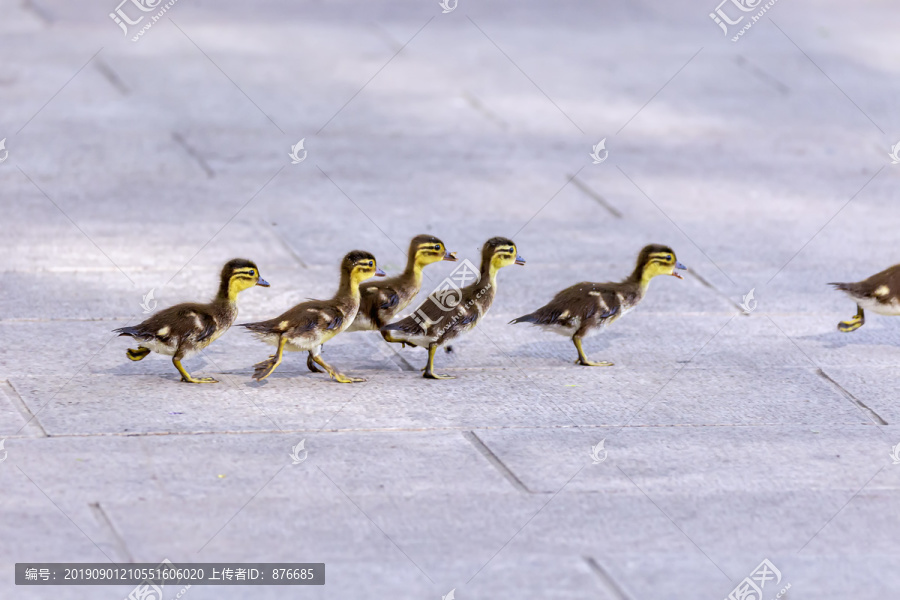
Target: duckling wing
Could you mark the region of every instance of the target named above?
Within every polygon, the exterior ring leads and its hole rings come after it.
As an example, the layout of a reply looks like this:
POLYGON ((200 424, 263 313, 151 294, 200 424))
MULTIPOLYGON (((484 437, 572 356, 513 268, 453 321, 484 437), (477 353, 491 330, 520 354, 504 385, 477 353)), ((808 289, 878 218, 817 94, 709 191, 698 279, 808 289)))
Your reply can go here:
POLYGON ((205 305, 186 303, 177 305, 160 311, 138 325, 116 329, 122 335, 129 335, 139 341, 149 341, 155 339, 167 344, 175 340, 180 341, 190 339, 197 342, 206 341, 216 333, 218 326, 215 318, 205 305))
POLYGON ((340 308, 326 301, 310 301, 298 305, 279 316, 269 320, 260 322, 240 324, 254 333, 263 334, 280 334, 285 333, 291 337, 299 336, 314 330, 328 330, 339 329, 344 324, 345 316, 340 308))
POLYGON ((353 325, 353 329, 378 329, 402 309, 400 295, 393 286, 387 286, 383 285, 370 285, 362 290, 360 306, 353 325))
POLYGON ((438 305, 430 295, 427 300, 414 311, 411 315, 382 327, 382 331, 391 331, 394 338, 407 339, 413 337, 425 339, 436 339, 446 324, 455 312, 438 305))
POLYGON ((602 322, 615 316, 619 313, 626 298, 609 284, 600 284, 589 282, 582 282, 561 291, 547 304, 528 314, 512 320, 511 324, 526 322, 536 325, 566 328, 577 328, 582 324, 588 322, 602 322))

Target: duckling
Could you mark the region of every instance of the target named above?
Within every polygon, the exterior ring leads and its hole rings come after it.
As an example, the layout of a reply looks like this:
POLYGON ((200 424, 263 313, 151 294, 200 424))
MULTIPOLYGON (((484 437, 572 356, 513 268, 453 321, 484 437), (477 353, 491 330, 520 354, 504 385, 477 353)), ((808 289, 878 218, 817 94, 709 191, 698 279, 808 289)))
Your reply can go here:
POLYGON ((843 332, 853 332, 865 324, 865 310, 870 310, 878 314, 889 316, 900 316, 900 265, 895 265, 862 281, 854 283, 829 283, 835 288, 846 293, 856 301, 858 309, 856 315, 848 321, 843 321, 838 324, 838 329, 843 332))
POLYGON ((577 350, 578 358, 574 363, 586 366, 613 366, 612 361, 592 362, 587 359, 582 346, 582 338, 603 329, 635 308, 643 298, 652 279, 659 275, 669 275, 683 279, 676 269, 686 270, 685 266, 678 262, 672 249, 664 245, 652 244, 643 248, 639 254, 635 269, 629 277, 618 283, 603 283, 581 282, 559 292, 549 303, 533 312, 510 321, 510 324, 529 323, 571 338, 577 350))
POLYGON ((424 303, 411 315, 394 323, 383 326, 381 332, 384 339, 389 342, 428 347, 428 358, 423 377, 430 379, 448 379, 454 377, 434 373, 434 359, 436 350, 444 344, 473 328, 488 311, 495 297, 497 286, 497 274, 500 269, 511 264, 524 265, 526 261, 518 255, 514 241, 501 237, 493 237, 483 245, 479 274, 467 268, 459 270, 444 282, 444 286, 432 293, 424 303), (453 283, 452 279, 459 279, 461 284, 473 278, 473 283, 461 289, 453 283))
MULTIPOLYGON (((352 323, 345 331, 378 330, 389 322, 408 306, 421 289, 423 268, 430 264, 441 261, 457 261, 456 253, 447 252, 442 241, 433 236, 423 234, 415 237, 410 242, 406 268, 400 275, 376 281, 370 281, 360 285, 361 300, 359 309, 352 323)), ((307 356, 307 367, 314 372, 320 372, 314 361, 312 350, 307 356)))
POLYGON ((260 278, 259 270, 253 262, 245 259, 234 259, 225 264, 221 272, 219 290, 213 301, 207 304, 193 303, 182 303, 161 311, 138 325, 114 329, 122 336, 130 336, 140 343, 137 349, 128 349, 126 355, 133 361, 140 361, 152 352, 172 356, 172 362, 181 375, 183 383, 217 383, 216 379, 210 377, 194 378, 182 366, 181 361, 207 347, 231 327, 238 314, 237 295, 242 291, 254 286, 269 287, 269 283, 260 278))
POLYGON ((269 376, 281 362, 284 350, 295 351, 308 351, 315 362, 323 368, 336 381, 341 383, 362 382, 366 379, 345 376, 326 363, 320 356, 322 345, 348 328, 356 316, 360 305, 360 283, 374 276, 386 276, 376 265, 375 257, 368 252, 357 250, 349 253, 342 259, 340 284, 336 293, 331 300, 312 300, 298 304, 278 317, 262 322, 241 324, 264 341, 277 347, 276 353, 266 360, 256 364, 253 377, 259 382, 269 376))

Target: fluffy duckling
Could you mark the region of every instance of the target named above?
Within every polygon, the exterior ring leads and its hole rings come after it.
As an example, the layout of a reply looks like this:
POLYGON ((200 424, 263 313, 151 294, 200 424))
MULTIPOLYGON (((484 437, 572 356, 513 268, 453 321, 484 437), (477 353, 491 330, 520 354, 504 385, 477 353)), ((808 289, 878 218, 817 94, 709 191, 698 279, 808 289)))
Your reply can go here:
POLYGON ((434 373, 434 358, 436 350, 442 345, 473 328, 489 309, 495 297, 497 286, 497 274, 500 268, 513 264, 524 265, 525 261, 518 255, 514 241, 501 237, 495 237, 485 242, 482 251, 480 271, 476 273, 468 268, 459 269, 411 315, 381 328, 382 335, 386 341, 428 348, 428 358, 423 377, 430 379, 447 379, 453 376, 434 373), (463 285, 469 278, 475 281, 461 289, 452 282, 457 278, 463 285))
POLYGON ((889 316, 900 316, 900 265, 895 265, 862 281, 853 283, 829 283, 837 289, 844 292, 852 298, 857 304, 858 309, 856 315, 848 321, 843 321, 838 324, 838 329, 843 332, 852 332, 864 325, 865 321, 865 315, 864 310, 870 310, 878 314, 889 316))
POLYGON ((295 351, 308 351, 315 362, 323 368, 336 381, 342 383, 360 382, 366 379, 348 377, 335 370, 321 358, 321 346, 335 336, 347 329, 354 320, 360 306, 360 283, 374 276, 385 276, 384 272, 376 266, 375 257, 368 252, 357 250, 347 254, 342 261, 340 283, 336 294, 329 300, 311 300, 297 305, 275 318, 261 322, 241 324, 265 342, 276 346, 276 353, 255 366, 254 378, 259 381, 269 376, 281 362, 284 350, 295 351))
MULTIPOLYGON (((415 237, 410 242, 406 268, 400 275, 376 281, 369 281, 360 285, 360 306, 355 318, 346 331, 378 330, 388 323, 408 306, 421 289, 423 268, 430 264, 441 261, 457 261, 455 253, 447 252, 442 241, 433 236, 423 234, 415 237)), ((307 358, 307 367, 314 372, 320 372, 314 361, 311 351, 307 358)))
POLYGON ((205 348, 230 328, 238 314, 237 297, 240 292, 254 286, 269 287, 269 283, 260 278, 259 271, 254 263, 245 259, 234 259, 225 264, 221 272, 219 290, 213 301, 207 304, 193 303, 182 303, 160 311, 138 325, 114 329, 122 336, 130 336, 139 342, 138 349, 127 349, 127 357, 135 362, 141 360, 151 352, 172 356, 172 361, 185 383, 217 383, 216 379, 210 377, 194 378, 182 366, 181 361, 205 348))
POLYGON ((636 307, 643 298, 652 279, 659 275, 669 275, 684 279, 675 269, 686 269, 677 259, 672 249, 666 246, 654 244, 643 248, 638 257, 635 269, 627 279, 618 283, 602 283, 582 282, 560 291, 549 303, 533 312, 510 321, 511 324, 530 323, 571 338, 577 350, 578 358, 574 363, 586 366, 613 366, 611 362, 593 362, 588 360, 582 348, 582 338, 601 330, 636 307))

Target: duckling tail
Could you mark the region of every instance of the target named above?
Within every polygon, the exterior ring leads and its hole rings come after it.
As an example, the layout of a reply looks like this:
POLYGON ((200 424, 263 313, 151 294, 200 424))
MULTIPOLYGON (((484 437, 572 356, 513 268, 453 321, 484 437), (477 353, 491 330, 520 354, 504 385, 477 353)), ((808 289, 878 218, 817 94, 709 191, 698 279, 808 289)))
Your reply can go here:
POLYGON ((514 319, 508 322, 508 324, 529 323, 535 323, 538 321, 538 317, 533 313, 532 314, 528 314, 514 319))
POLYGON ((851 291, 853 284, 849 283, 831 282, 827 284, 833 286, 838 290, 843 291, 851 291))

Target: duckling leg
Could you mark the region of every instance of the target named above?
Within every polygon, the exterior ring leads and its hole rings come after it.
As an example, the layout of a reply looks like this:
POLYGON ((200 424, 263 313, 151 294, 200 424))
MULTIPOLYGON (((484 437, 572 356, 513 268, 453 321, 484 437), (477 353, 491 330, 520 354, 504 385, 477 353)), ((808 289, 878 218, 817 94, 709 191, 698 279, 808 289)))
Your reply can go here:
POLYGON ((306 363, 308 368, 311 372, 318 373, 323 372, 316 365, 314 360, 313 353, 310 351, 308 354, 306 363))
POLYGON ((180 361, 181 355, 174 355, 172 361, 174 365, 181 375, 183 382, 192 383, 218 383, 218 380, 210 377, 194 378, 185 370, 180 361))
POLYGON ((281 336, 278 343, 277 349, 275 354, 270 356, 267 360, 258 363, 254 365, 254 371, 253 378, 259 381, 269 376, 280 364, 282 360, 284 347, 288 338, 281 336))
POLYGON ((151 351, 150 349, 142 346, 140 346, 136 349, 128 349, 126 354, 129 359, 133 361, 139 361, 148 355, 151 351))
POLYGON ((864 310, 858 305, 858 310, 856 315, 848 321, 839 322, 838 329, 843 332, 851 332, 856 330, 863 326, 865 322, 864 310))
POLYGON ((576 335, 572 338, 578 353, 579 358, 574 363, 585 366, 613 366, 612 362, 605 361, 599 362, 593 362, 588 360, 583 350, 581 337, 576 335))
POLYGON ((434 361, 435 353, 438 347, 436 344, 431 344, 428 349, 428 361, 424 370, 423 377, 429 379, 453 379, 455 376, 434 373, 434 361))
POLYGON ((346 383, 365 382, 365 378, 359 378, 349 377, 342 374, 326 363, 321 357, 317 349, 316 351, 310 353, 317 364, 323 367, 328 374, 336 381, 340 383, 346 383))

